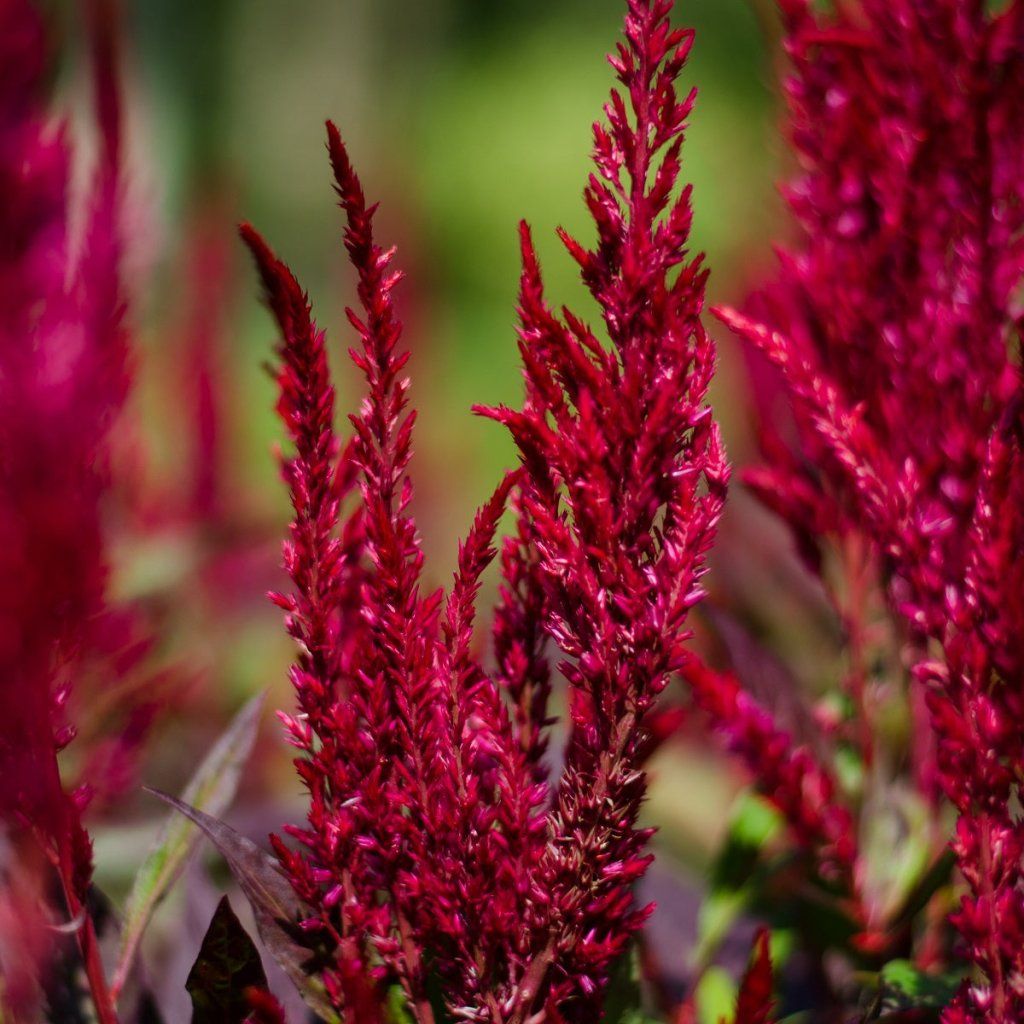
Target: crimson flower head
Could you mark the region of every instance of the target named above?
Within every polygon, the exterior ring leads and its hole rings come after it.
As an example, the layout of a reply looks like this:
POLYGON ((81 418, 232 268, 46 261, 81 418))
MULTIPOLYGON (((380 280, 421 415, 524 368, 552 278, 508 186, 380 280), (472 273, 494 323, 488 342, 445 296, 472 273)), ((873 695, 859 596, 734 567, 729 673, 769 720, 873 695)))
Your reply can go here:
MULTIPOLYGON (((101 508, 108 481, 109 435, 128 381, 117 224, 119 147, 112 17, 99 2, 89 9, 102 146, 82 218, 73 218, 69 192, 70 149, 64 128, 49 119, 45 86, 50 58, 44 22, 29 0, 1 0, 0 5, 0 579, 0 817, 28 861, 41 857, 58 877, 66 904, 55 914, 60 921, 82 917, 92 871, 91 844, 80 819, 95 790, 111 780, 98 770, 78 787, 63 784, 56 755, 76 736, 68 715, 68 699, 89 658, 117 642, 115 620, 101 614, 106 573, 101 508), (83 225, 77 237, 70 227, 78 219, 83 225)), ((105 1023, 114 1020, 90 920, 76 929, 98 1014, 105 1023)), ((39 976, 24 994, 16 977, 8 980, 4 995, 14 1013, 24 1012, 46 970, 36 963, 39 976)), ((101 758, 116 775, 130 741, 118 736, 101 758)))
POLYGON ((539 591, 534 603, 562 657, 559 667, 569 684, 571 725, 562 776, 554 790, 548 819, 552 837, 542 863, 548 932, 537 963, 553 983, 552 999, 574 1020, 595 1012, 607 972, 647 913, 633 905, 632 884, 646 870, 648 832, 635 824, 646 785, 642 767, 648 713, 671 676, 686 664, 687 612, 704 595, 699 581, 723 503, 729 470, 706 396, 715 361, 714 347, 700 320, 706 276, 701 257, 687 253, 691 220, 690 189, 676 190, 683 136, 695 95, 678 96, 675 83, 692 45, 692 33, 669 26, 670 2, 629 3, 624 40, 610 60, 622 85, 605 106, 607 122, 594 125, 594 163, 584 197, 598 231, 593 250, 560 233, 602 315, 607 344, 579 315, 549 308, 528 227, 521 226, 520 343, 527 397, 521 410, 499 409, 487 413, 510 428, 523 465, 518 533, 530 551, 529 571, 539 591))
POLYGON ((347 444, 336 435, 324 339, 300 285, 251 227, 242 227, 280 330, 279 410, 295 447, 283 466, 296 516, 284 554, 293 592, 275 597, 302 652, 291 672, 301 714, 283 716, 311 802, 306 826, 287 830, 297 845, 274 841, 282 866, 311 912, 303 927, 326 967, 323 977, 330 1002, 354 1019, 377 1020, 384 987, 397 982, 417 1024, 434 1021, 433 988, 437 985, 453 1018, 470 1021, 586 1020, 598 1013, 611 968, 647 914, 633 904, 632 885, 647 869, 649 831, 637 827, 653 707, 672 675, 688 664, 686 615, 703 594, 700 582, 730 473, 706 396, 716 356, 701 320, 705 271, 687 249, 691 218, 688 190, 676 190, 683 134, 695 97, 678 95, 675 84, 691 47, 692 33, 671 27, 669 0, 629 0, 624 40, 610 60, 621 83, 595 130, 594 167, 585 195, 599 235, 593 251, 561 234, 603 316, 595 329, 569 311, 549 309, 528 229, 521 228, 520 345, 527 391, 522 409, 481 410, 510 429, 522 463, 482 506, 460 550, 457 572, 447 595, 423 588, 423 559, 410 507, 411 411, 395 301, 394 252, 376 242, 373 215, 337 130, 328 124, 328 146, 360 306, 347 314, 360 342, 351 354, 367 389, 347 444), (494 629, 495 670, 481 661, 474 605, 482 573, 496 555, 496 529, 510 494, 517 525, 501 549, 502 588, 494 629), (547 777, 549 646, 570 689, 570 733, 559 778, 547 777))

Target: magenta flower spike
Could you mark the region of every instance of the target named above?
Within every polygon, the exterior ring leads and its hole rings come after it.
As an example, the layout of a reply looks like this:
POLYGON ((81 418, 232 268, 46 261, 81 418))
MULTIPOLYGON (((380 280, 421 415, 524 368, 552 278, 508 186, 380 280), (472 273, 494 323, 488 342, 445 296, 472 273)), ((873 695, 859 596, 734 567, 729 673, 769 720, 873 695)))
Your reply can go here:
MULTIPOLYGON (((566 1020, 588 1020, 597 1012, 609 970, 650 910, 634 906, 631 886, 651 861, 644 850, 650 833, 635 824, 645 788, 641 752, 646 718, 671 675, 686 665, 687 613, 703 594, 699 582, 721 510, 729 471, 706 398, 715 350, 700 321, 706 272, 686 250, 691 217, 688 189, 675 193, 683 134, 695 95, 679 97, 674 86, 692 44, 692 33, 669 27, 670 2, 630 2, 625 41, 610 59, 622 85, 605 107, 608 122, 594 126, 596 172, 587 184, 586 200, 599 234, 594 251, 560 233, 602 315, 610 347, 568 309, 558 316, 547 304, 529 230, 521 228, 520 344, 528 395, 523 410, 497 409, 487 413, 509 427, 519 449, 523 472, 518 548, 529 555, 539 594, 533 601, 563 659, 558 667, 570 683, 571 730, 563 769, 549 812, 550 839, 541 872, 545 906, 537 908, 539 948, 530 968, 528 990, 548 984, 550 1002, 566 1020)), ((531 598, 509 586, 512 611, 531 598)), ((542 712, 520 717, 536 723, 542 712)))
MULTIPOLYGON (((96 777, 70 791, 62 781, 57 756, 76 736, 66 710, 69 696, 85 661, 112 638, 99 635, 114 622, 102 618, 106 570, 100 505, 108 484, 109 434, 128 384, 118 228, 119 158, 114 19, 102 3, 88 7, 102 148, 78 238, 71 235, 70 151, 64 127, 54 124, 47 113, 44 81, 49 61, 45 24, 28 0, 3 0, 0 4, 0 441, 0 570, 5 582, 0 604, 0 814, 16 836, 26 836, 58 877, 65 902, 58 915, 82 922, 75 928, 96 1011, 103 1024, 116 1021, 86 903, 92 875, 91 841, 81 822, 94 791, 112 780, 96 777)), ((31 1013, 39 982, 46 983, 48 949, 40 949, 35 978, 8 978, 4 996, 13 1014, 31 1013)), ((119 772, 131 740, 116 739, 105 764, 119 772)))
POLYGON ((456 1020, 502 1022, 587 1019, 599 1012, 608 976, 648 912, 635 906, 631 889, 651 859, 637 821, 656 697, 688 661, 686 615, 703 594, 700 582, 730 473, 705 395, 714 366, 714 348, 700 321, 705 271, 686 251, 690 223, 689 190, 676 193, 682 135, 694 99, 675 90, 693 35, 669 26, 670 2, 630 0, 625 41, 611 59, 626 92, 611 94, 607 127, 595 126, 596 166, 585 195, 600 237, 593 253, 562 234, 604 316, 610 347, 573 314, 548 310, 528 230, 522 227, 521 342, 527 397, 523 410, 481 410, 510 428, 522 461, 479 512, 461 551, 450 595, 422 591, 423 560, 409 506, 412 417, 392 293, 401 276, 374 237, 373 214, 336 129, 328 124, 328 145, 361 310, 347 314, 361 342, 351 353, 367 389, 347 448, 336 439, 324 343, 299 284, 250 227, 242 227, 282 334, 279 409, 296 448, 283 464, 296 515, 284 557, 295 591, 278 599, 302 652, 291 674, 301 714, 283 716, 311 802, 307 826, 288 830, 298 846, 275 841, 282 867, 312 911, 303 927, 327 964, 322 977, 338 1012, 371 1020, 387 985, 398 983, 417 1024, 434 1021, 433 985, 456 1020), (496 555, 498 523, 510 494, 516 511, 516 532, 503 543, 501 598, 494 623, 495 672, 479 660, 474 608, 482 572, 496 555), (553 643, 570 686, 571 728, 561 777, 549 782, 547 764, 550 681, 546 650, 553 643))
MULTIPOLYGON (((788 391, 799 443, 793 451, 765 424, 769 466, 754 475, 754 485, 802 536, 864 537, 886 577, 890 606, 903 621, 934 738, 935 776, 961 816, 952 845, 969 892, 954 919, 980 977, 964 987, 945 1019, 1007 1023, 1024 1015, 1020 852, 1024 838, 1014 808, 1024 759, 1018 724, 1024 695, 1020 585, 1024 547, 1019 501, 1021 482, 1021 386, 1018 347, 1024 187, 1024 117, 1018 97, 1024 80, 1024 6, 1014 2, 999 9, 969 0, 859 0, 823 13, 804 0, 781 3, 792 70, 787 84, 792 142, 802 169, 786 193, 801 231, 799 244, 783 254, 778 279, 752 302, 750 317, 726 310, 722 318, 778 368, 788 391)), ((932 773, 918 766, 923 787, 932 773)))

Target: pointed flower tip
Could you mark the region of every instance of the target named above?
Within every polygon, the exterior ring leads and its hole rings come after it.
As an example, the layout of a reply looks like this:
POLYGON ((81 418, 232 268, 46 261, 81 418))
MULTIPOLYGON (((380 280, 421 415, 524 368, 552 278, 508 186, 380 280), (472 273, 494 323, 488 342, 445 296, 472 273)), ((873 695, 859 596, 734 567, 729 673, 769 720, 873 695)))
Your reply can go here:
POLYGON ((238 234, 242 241, 250 251, 260 268, 266 268, 278 261, 264 238, 250 222, 245 221, 238 224, 238 234))
POLYGON ((739 322, 746 322, 746 318, 741 315, 734 307, 723 305, 712 305, 709 309, 710 314, 726 325, 730 327, 739 322))

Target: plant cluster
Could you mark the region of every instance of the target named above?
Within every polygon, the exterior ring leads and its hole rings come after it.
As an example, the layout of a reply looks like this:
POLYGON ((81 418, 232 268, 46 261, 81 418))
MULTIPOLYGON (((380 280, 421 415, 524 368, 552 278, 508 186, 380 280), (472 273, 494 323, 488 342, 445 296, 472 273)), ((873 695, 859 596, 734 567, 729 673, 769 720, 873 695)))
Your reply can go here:
MULTIPOLYGON (((690 247, 691 191, 679 187, 684 137, 697 93, 679 90, 694 34, 671 24, 673 0, 627 0, 623 38, 609 58, 618 82, 593 130, 593 168, 583 192, 594 240, 559 233, 598 319, 550 303, 529 227, 522 223, 517 335, 524 387, 520 406, 475 409, 509 433, 519 458, 469 525, 448 590, 431 588, 412 507, 413 411, 396 292, 402 278, 338 130, 328 121, 327 148, 357 300, 347 312, 363 400, 341 427, 325 337, 300 282, 251 225, 241 226, 277 329, 277 410, 291 444, 280 465, 294 512, 283 554, 290 587, 272 595, 298 651, 289 676, 296 706, 278 712, 308 804, 305 822, 282 825, 266 850, 221 822, 254 741, 262 697, 249 702, 200 765, 173 811, 118 917, 95 887, 86 815, 101 816, 134 780, 138 753, 162 704, 146 610, 107 596, 111 510, 132 500, 115 485, 132 359, 122 261, 125 227, 116 3, 84 0, 99 156, 83 201, 71 201, 69 131, 52 123, 45 94, 51 59, 45 21, 29 0, 0 0, 0 563, 7 584, 0 599, 0 1021, 160 1020, 138 947, 151 916, 205 835, 220 852, 251 909, 259 946, 222 898, 187 979, 194 1023, 283 1024, 287 1014, 260 950, 282 967, 315 1019, 353 1024, 644 1024, 657 1020, 767 1024, 793 1012, 814 1020, 1013 1024, 1024 1019, 1024 744, 1024 395, 1019 348, 1024 220, 1024 4, 966 0, 779 0, 788 70, 788 134, 799 168, 785 192, 796 228, 773 279, 719 318, 746 342, 762 458, 743 481, 784 522, 843 635, 843 680, 794 725, 725 658, 701 657, 693 638, 710 553, 725 507, 731 469, 708 395, 718 356, 704 318, 706 268, 690 247), (686 991, 672 992, 643 936, 651 907, 639 895, 654 830, 641 820, 652 753, 683 726, 715 733, 751 780, 712 874, 686 991), (718 947, 742 911, 761 923, 746 972, 716 1001, 718 947), (490 626, 478 622, 477 600, 492 562, 501 580, 490 626)), ((203 448, 193 516, 212 516, 213 463, 203 448)))

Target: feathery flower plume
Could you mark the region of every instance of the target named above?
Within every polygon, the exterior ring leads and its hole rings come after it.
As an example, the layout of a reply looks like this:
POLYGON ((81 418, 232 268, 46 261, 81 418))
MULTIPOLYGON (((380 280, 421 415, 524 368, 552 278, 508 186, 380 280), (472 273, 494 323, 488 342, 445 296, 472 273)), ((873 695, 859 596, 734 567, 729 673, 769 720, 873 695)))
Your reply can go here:
MULTIPOLYGON (((250 226, 242 227, 281 332, 280 410, 296 450, 283 464, 296 515, 284 557, 295 592, 276 598, 302 651, 292 673, 301 714, 283 717, 311 800, 307 828, 288 829, 298 848, 274 841, 282 867, 312 911, 304 926, 320 952, 328 998, 352 1019, 372 1019, 387 984, 398 981, 416 1022, 433 1022, 432 983, 455 1018, 497 1024, 587 1019, 599 1012, 609 973, 647 914, 633 904, 633 884, 647 869, 649 831, 637 827, 658 697, 673 674, 688 667, 686 613, 704 595, 699 582, 724 500, 729 470, 707 400, 714 348, 701 323, 705 271, 686 251, 691 219, 688 189, 676 193, 683 133, 694 95, 680 99, 674 86, 689 53, 693 33, 671 28, 669 0, 629 0, 625 41, 611 60, 627 96, 612 92, 607 126, 595 125, 595 163, 585 198, 599 231, 595 251, 561 233, 600 309, 610 346, 569 310, 550 311, 528 229, 521 228, 520 346, 528 391, 523 409, 479 410, 510 428, 522 462, 481 509, 464 544, 448 598, 422 590, 423 560, 410 510, 411 414, 392 292, 400 277, 372 231, 374 215, 335 127, 328 125, 328 144, 361 311, 347 314, 362 343, 351 354, 367 385, 351 443, 343 450, 336 436, 324 341, 299 284, 250 226), (502 546, 502 594, 494 625, 496 672, 489 674, 476 656, 474 607, 481 574, 494 557, 498 521, 513 490, 517 530, 502 546), (561 653, 560 670, 570 684, 571 729, 561 779, 549 785, 544 763, 551 682, 544 649, 553 641, 561 653)), ((707 674, 700 689, 705 709, 725 720, 752 758, 770 755, 810 841, 827 845, 844 865, 851 855, 826 777, 795 754, 764 714, 707 674)))
POLYGON ((786 47, 794 70, 787 84, 793 143, 804 169, 787 194, 803 233, 798 250, 784 254, 778 281, 757 298, 753 319, 727 310, 724 320, 768 357, 784 376, 799 437, 799 456, 769 435, 774 460, 753 482, 803 535, 866 536, 887 577, 891 605, 905 620, 920 664, 914 676, 925 687, 937 754, 936 776, 961 815, 953 845, 970 891, 954 920, 985 980, 965 987, 946 1019, 1010 1022, 1024 1014, 1021 943, 1024 915, 1020 858, 1024 837, 1013 810, 1024 760, 1017 724, 1024 695, 1019 584, 1024 551, 1020 517, 1020 368, 1013 350, 1018 332, 1024 207, 1020 169, 1024 146, 1024 5, 1014 2, 1000 9, 970 0, 860 0, 822 13, 806 0, 784 0, 786 47), (926 659, 929 644, 942 650, 941 661, 926 659))
MULTIPOLYGON (((105 572, 100 503, 107 481, 107 437, 127 384, 117 228, 118 156, 113 22, 102 3, 90 8, 102 151, 90 194, 81 240, 69 236, 69 150, 63 129, 52 124, 46 112, 44 83, 48 61, 45 26, 28 0, 4 0, 0 5, 0 296, 0 553, 6 586, 0 604, 0 773, 4 780, 0 813, 18 843, 33 842, 53 867, 75 928, 99 1020, 108 1024, 115 1019, 86 902, 92 871, 90 840, 80 821, 93 789, 87 784, 66 792, 56 756, 75 737, 75 727, 65 720, 65 708, 74 682, 100 630, 105 572)), ((31 1007, 9 1006, 16 1020, 31 1007)))
MULTIPOLYGON (((529 601, 563 656, 559 668, 570 684, 571 729, 564 768, 549 814, 549 839, 541 870, 545 907, 536 909, 539 946, 524 988, 528 995, 550 985, 549 1001, 567 1021, 587 1019, 598 1011, 609 970, 647 914, 633 905, 632 886, 652 858, 643 852, 650 833, 635 824, 645 789, 641 755, 649 712, 672 674, 685 666, 686 613, 704 594, 698 582, 725 496, 729 470, 705 395, 714 367, 714 348, 700 321, 705 277, 701 260, 686 251, 691 219, 689 188, 675 194, 683 135, 695 94, 679 98, 675 85, 692 45, 692 32, 670 27, 668 0, 630 0, 624 40, 610 59, 626 95, 614 90, 606 107, 607 125, 594 124, 595 166, 584 195, 599 235, 594 251, 559 232, 601 311, 610 347, 568 309, 559 317, 547 304, 530 231, 521 227, 520 342, 528 395, 523 409, 486 411, 512 432, 523 465, 518 549, 529 548, 532 565, 513 557, 510 566, 535 578, 536 598, 513 576, 506 588, 505 624, 529 601)), ((519 712, 529 723, 526 745, 535 749, 544 711, 519 712)), ((531 657, 517 651, 517 671, 521 677, 531 657)))
POLYGON ((473 605, 482 573, 495 554, 493 539, 514 475, 506 479, 480 513, 461 551, 454 587, 443 608, 441 593, 421 594, 422 555, 408 506, 412 489, 407 476, 413 416, 406 412, 408 381, 399 377, 408 357, 397 349, 400 328, 390 296, 400 276, 388 268, 394 255, 374 242, 372 214, 336 129, 328 124, 328 143, 340 204, 347 217, 345 244, 357 273, 362 316, 348 312, 363 344, 351 357, 366 379, 368 395, 353 423, 355 438, 339 456, 323 338, 295 279, 248 225, 241 229, 263 275, 265 295, 282 331, 281 410, 297 451, 284 465, 296 513, 285 560, 296 592, 277 598, 304 653, 291 673, 303 715, 284 718, 292 741, 304 754, 296 764, 312 798, 307 828, 287 830, 301 843, 301 855, 277 841, 279 857, 300 896, 316 911, 305 928, 330 948, 332 962, 323 975, 331 1000, 355 1019, 378 1019, 384 981, 399 980, 417 1021, 433 1021, 427 975, 440 974, 448 1003, 465 1017, 488 1003, 513 945, 520 893, 514 873, 530 860, 521 850, 537 830, 530 822, 540 794, 523 752, 518 749, 497 686, 474 659, 473 605), (340 505, 355 490, 359 499, 343 522, 340 505))

